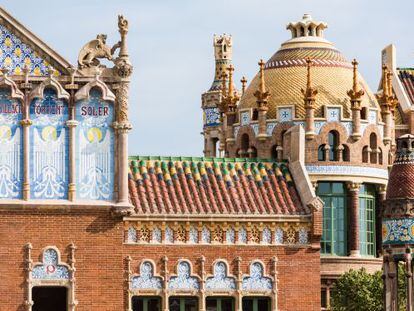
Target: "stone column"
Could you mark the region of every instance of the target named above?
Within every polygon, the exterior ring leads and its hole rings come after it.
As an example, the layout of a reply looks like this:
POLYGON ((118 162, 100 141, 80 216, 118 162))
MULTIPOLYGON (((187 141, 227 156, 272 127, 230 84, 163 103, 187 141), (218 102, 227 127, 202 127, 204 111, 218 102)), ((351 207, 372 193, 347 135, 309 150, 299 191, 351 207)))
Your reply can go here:
POLYGON ((75 119, 75 105, 74 92, 80 87, 74 82, 76 71, 76 69, 70 68, 69 70, 71 74, 71 83, 64 86, 66 89, 70 90, 69 115, 69 119, 66 123, 69 130, 69 176, 68 195, 68 199, 73 202, 76 198, 76 164, 75 160, 76 156, 75 143, 76 137, 75 130, 78 123, 75 119))
POLYGON ((162 307, 163 311, 169 311, 169 303, 168 298, 169 300, 168 289, 168 280, 169 276, 168 269, 168 258, 169 257, 165 256, 162 258, 163 268, 163 278, 164 276, 163 285, 163 290, 162 295, 163 299, 162 300, 162 307))
POLYGON ((377 234, 381 232, 382 232, 382 215, 385 208, 385 205, 384 205, 386 197, 386 185, 379 185, 377 188, 377 196, 378 202, 376 207, 376 211, 375 215, 376 219, 376 224, 375 228, 377 233, 376 236, 376 248, 377 254, 380 254, 382 250, 382 238, 381 234, 377 234))
POLYGON ((351 101, 352 119, 352 135, 351 135, 354 140, 359 140, 361 136, 360 126, 361 114, 361 100, 358 101, 352 102, 351 101))
POLYGON ((350 219, 350 223, 348 227, 350 231, 349 232, 349 244, 348 242, 351 257, 360 257, 359 236, 359 195, 360 183, 355 183, 353 182, 348 184, 349 202, 349 206, 348 210, 350 214, 349 221, 350 219))
POLYGON ((240 257, 236 257, 235 262, 236 260, 237 276, 237 285, 236 298, 235 311, 242 311, 242 297, 243 299, 242 290, 242 276, 241 263, 241 259, 240 257))
POLYGON ((32 84, 28 82, 29 69, 25 67, 24 71, 26 75, 25 79, 25 83, 22 83, 21 88, 24 89, 25 96, 22 104, 23 112, 23 120, 20 122, 22 126, 23 134, 23 187, 22 192, 23 200, 30 200, 30 164, 29 157, 30 149, 29 141, 30 143, 29 132, 30 126, 32 125, 32 121, 29 118, 29 110, 30 104, 29 93, 32 88, 32 84))
POLYGON ((277 261, 278 261, 276 257, 273 257, 272 260, 272 269, 273 279, 272 298, 272 311, 277 311, 278 309, 278 280, 277 265, 277 261))
POLYGON ((199 294, 200 300, 199 311, 205 311, 206 309, 206 302, 205 283, 206 279, 205 262, 205 258, 203 255, 200 259, 201 277, 200 296, 199 294))
POLYGON ((310 139, 309 140, 313 139, 315 135, 314 122, 314 101, 310 100, 307 100, 305 103, 306 114, 305 119, 306 120, 305 131, 306 139, 310 139))
POLYGON ((405 267, 406 287, 406 294, 407 298, 406 305, 406 310, 409 311, 413 311, 413 284, 412 259, 410 247, 406 249, 406 254, 404 255, 405 267))

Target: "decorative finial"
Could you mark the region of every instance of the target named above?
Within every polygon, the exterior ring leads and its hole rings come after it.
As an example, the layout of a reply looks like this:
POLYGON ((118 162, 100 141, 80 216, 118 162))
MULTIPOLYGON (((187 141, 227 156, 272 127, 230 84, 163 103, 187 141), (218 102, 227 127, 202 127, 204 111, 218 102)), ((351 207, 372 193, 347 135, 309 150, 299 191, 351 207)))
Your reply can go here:
POLYGON ((311 87, 311 66, 313 65, 313 61, 308 57, 306 59, 307 74, 307 78, 306 89, 301 89, 302 94, 305 96, 305 99, 312 100, 314 100, 314 98, 317 94, 319 92, 315 89, 311 87))
POLYGON ((228 87, 228 91, 227 96, 229 97, 233 97, 234 88, 233 87, 233 76, 234 68, 232 64, 230 64, 227 69, 229 78, 228 87))
POLYGON ((244 75, 240 81, 242 84, 242 94, 244 94, 246 88, 247 80, 244 75))
POLYGON ((348 96, 350 97, 351 101, 359 101, 364 94, 364 90, 362 89, 358 90, 358 76, 357 69, 358 63, 355 58, 352 62, 353 68, 353 84, 352 89, 347 92, 348 96))
POLYGON ((268 97, 270 96, 270 92, 266 91, 264 75, 264 70, 265 64, 263 60, 261 59, 258 64, 260 69, 259 74, 259 89, 254 93, 260 108, 262 105, 266 105, 268 97))

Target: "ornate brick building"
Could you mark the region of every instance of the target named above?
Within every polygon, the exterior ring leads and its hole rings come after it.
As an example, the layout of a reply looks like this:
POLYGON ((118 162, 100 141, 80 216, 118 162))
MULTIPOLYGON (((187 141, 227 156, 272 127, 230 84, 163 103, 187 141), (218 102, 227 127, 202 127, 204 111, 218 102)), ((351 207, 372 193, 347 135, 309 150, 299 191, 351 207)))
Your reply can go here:
MULTIPOLYGON (((304 150, 304 164, 316 193, 325 203, 323 210, 323 233, 321 241, 321 260, 322 306, 328 308, 331 287, 336 278, 351 268, 365 267, 370 272, 381 268, 380 252, 381 248, 381 205, 384 200, 389 167, 392 163, 395 137, 408 129, 407 123, 412 113, 411 105, 404 108, 404 113, 397 109, 399 92, 393 89, 397 75, 392 76, 392 66, 385 64, 378 94, 373 93, 358 72, 356 60, 350 62, 323 36, 328 24, 313 19, 306 13, 302 20, 288 24, 287 28, 291 33, 291 38, 282 44, 279 50, 265 62, 259 61, 259 71, 247 88, 242 80, 242 92, 233 91, 233 67, 229 65, 222 77, 221 98, 217 90, 217 69, 213 86, 203 97, 215 92, 217 98, 206 104, 203 100, 205 156, 215 155, 219 152, 226 157, 266 158, 275 161, 290 161, 296 157, 295 145, 299 144, 304 150), (299 126, 304 128, 306 134, 297 141, 297 137, 292 138, 291 130, 299 126), (211 137, 212 129, 219 134, 211 137)), ((407 70, 400 70, 398 76, 404 86, 401 92, 412 94, 412 79, 407 79, 407 70)), ((223 36, 229 43, 231 37, 223 36)))
MULTIPOLYGON (((300 127, 285 128, 284 150, 278 161, 252 159, 242 150, 243 158, 216 158, 128 157, 128 134, 131 128, 128 116, 130 77, 133 69, 127 47, 128 21, 120 15, 118 19, 120 40, 110 47, 107 42, 115 40, 101 34, 81 48, 76 69, 5 11, 0 8, 0 61, 2 72, 0 79, 0 197, 0 310, 80 310, 212 311, 303 310, 320 310, 320 240, 322 233, 322 203, 316 196, 305 167, 304 129, 300 127), (106 67, 99 63, 105 57, 110 65, 106 67)), ((231 40, 225 37, 215 41, 219 67, 224 71, 230 60, 231 40)), ((229 94, 224 100, 231 105, 235 104, 232 79, 228 76, 229 94)), ((214 103, 222 94, 205 95, 205 107, 214 108, 214 103)), ((269 157, 251 136, 252 147, 256 146, 260 157, 269 157)), ((382 169, 382 163, 369 163, 371 169, 382 169)), ((237 138, 244 133, 255 133, 241 126, 237 138)), ((217 128, 209 134, 213 141, 220 132, 217 128)), ((236 156, 236 147, 227 150, 229 156, 236 156)), ((252 84, 246 91, 246 96, 254 90, 252 84)), ((378 141, 385 155, 387 149, 378 141)), ((260 97, 265 101, 265 92, 260 97)))

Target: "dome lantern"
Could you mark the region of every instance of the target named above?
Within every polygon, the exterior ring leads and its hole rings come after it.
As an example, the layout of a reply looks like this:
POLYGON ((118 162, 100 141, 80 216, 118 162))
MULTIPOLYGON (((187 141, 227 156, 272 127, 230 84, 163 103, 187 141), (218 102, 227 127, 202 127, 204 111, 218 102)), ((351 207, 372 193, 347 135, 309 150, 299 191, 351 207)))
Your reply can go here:
POLYGON ((296 22, 292 22, 287 25, 286 29, 290 30, 292 34, 292 39, 303 37, 323 37, 323 30, 329 26, 325 22, 313 20, 310 14, 304 14, 302 20, 296 22))

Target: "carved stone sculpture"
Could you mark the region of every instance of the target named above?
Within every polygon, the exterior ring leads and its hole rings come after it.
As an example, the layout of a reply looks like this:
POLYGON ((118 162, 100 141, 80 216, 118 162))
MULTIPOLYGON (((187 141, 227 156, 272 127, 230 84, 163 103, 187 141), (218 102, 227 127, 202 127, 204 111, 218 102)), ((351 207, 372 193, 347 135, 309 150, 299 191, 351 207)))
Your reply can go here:
POLYGON ((78 61, 78 65, 80 69, 87 67, 95 67, 100 65, 99 59, 105 58, 109 60, 113 60, 113 55, 116 49, 120 46, 119 42, 111 48, 107 45, 106 46, 106 42, 107 36, 104 34, 99 34, 96 39, 91 41, 84 45, 79 54, 78 61))

